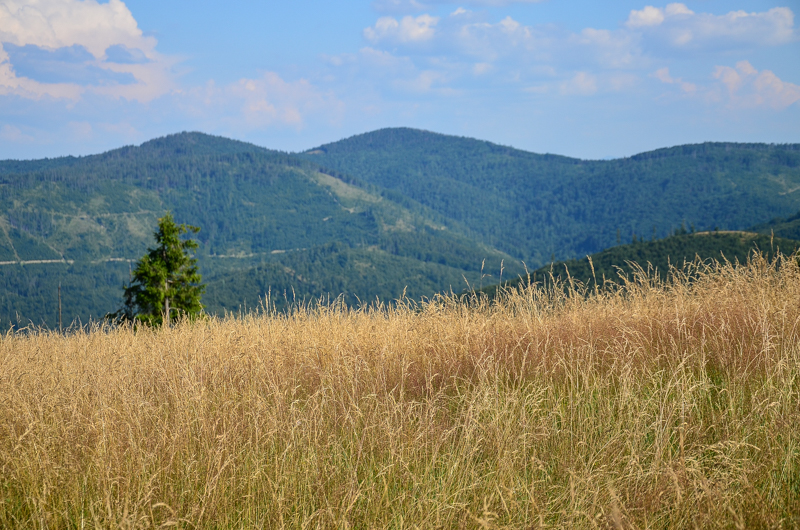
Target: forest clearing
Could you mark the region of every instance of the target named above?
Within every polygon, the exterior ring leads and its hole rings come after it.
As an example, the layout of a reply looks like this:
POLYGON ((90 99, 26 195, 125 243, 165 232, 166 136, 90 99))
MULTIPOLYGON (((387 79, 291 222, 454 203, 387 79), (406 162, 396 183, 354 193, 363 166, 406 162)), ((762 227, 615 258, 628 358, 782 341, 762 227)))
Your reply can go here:
POLYGON ((670 281, 662 284, 644 272, 597 291, 576 285, 517 288, 492 301, 439 296, 424 304, 405 302, 352 309, 340 303, 187 322, 161 328, 100 327, 60 333, 37 329, 6 333, 0 340, 0 526, 48 528, 142 528, 168 526, 191 528, 596 528, 791 528, 800 526, 800 273, 796 257, 754 258, 746 264, 696 263, 674 272, 670 281))

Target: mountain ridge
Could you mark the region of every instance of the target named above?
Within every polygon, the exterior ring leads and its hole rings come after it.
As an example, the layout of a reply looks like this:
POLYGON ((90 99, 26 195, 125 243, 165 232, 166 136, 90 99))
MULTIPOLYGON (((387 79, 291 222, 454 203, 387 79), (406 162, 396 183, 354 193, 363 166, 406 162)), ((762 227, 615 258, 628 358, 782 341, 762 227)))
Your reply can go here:
MULTIPOLYGON (((445 229, 435 220, 381 196, 378 189, 291 155, 217 137, 186 133, 79 159, 63 159, 60 164, 27 164, 35 170, 24 173, 0 172, 0 262, 17 262, 0 266, 0 321, 28 320, 53 326, 55 317, 54 294, 60 280, 68 313, 84 320, 115 310, 121 298, 121 286, 128 278, 130 261, 140 258, 151 244, 155 220, 169 209, 178 221, 200 226, 198 259, 202 271, 212 287, 217 279, 260 267, 260 284, 287 284, 284 268, 297 268, 297 256, 317 256, 308 269, 329 278, 339 275, 354 279, 341 284, 356 290, 344 294, 358 298, 402 295, 402 287, 394 279, 390 290, 367 279, 359 283, 360 270, 372 269, 394 255, 425 278, 425 293, 410 285, 417 295, 430 294, 435 285, 444 290, 461 277, 479 278, 481 260, 511 261, 507 255, 445 229), (353 253, 356 248, 376 247, 384 253, 353 253)), ((298 277, 298 292, 309 299, 340 285, 334 281, 303 281, 298 277)), ((239 305, 230 296, 218 296, 219 304, 208 309, 216 313, 239 305)), ((240 302, 248 302, 250 294, 241 291, 240 302)))
POLYGON ((404 128, 375 131, 299 153, 286 153, 235 140, 198 133, 180 133, 94 155, 34 161, 0 161, 0 262, 17 262, 0 266, 0 326, 19 317, 53 326, 56 288, 61 280, 66 308, 83 320, 116 309, 131 261, 139 258, 151 243, 156 218, 171 210, 177 221, 201 226, 198 258, 209 287, 209 311, 218 313, 256 302, 272 286, 286 290, 291 286, 306 300, 344 292, 347 302, 400 296, 405 288, 417 298, 480 282, 486 272, 497 273, 503 265, 509 276, 523 271, 522 260, 532 267, 615 245, 615 241, 670 231, 683 222, 705 228, 739 229, 800 211, 800 194, 793 191, 781 197, 778 192, 800 186, 800 146, 714 143, 687 145, 635 155, 640 160, 587 161, 549 154, 538 154, 473 139, 404 128))
POLYGON ((588 161, 553 155, 542 155, 481 141, 410 129, 384 129, 319 146, 301 154, 303 158, 405 196, 437 212, 454 223, 467 227, 467 234, 536 266, 548 262, 554 253, 558 259, 593 253, 636 235, 664 237, 684 222, 700 229, 728 228, 740 230, 779 215, 788 215, 800 209, 800 144, 745 144, 710 142, 665 148, 611 161, 588 161))

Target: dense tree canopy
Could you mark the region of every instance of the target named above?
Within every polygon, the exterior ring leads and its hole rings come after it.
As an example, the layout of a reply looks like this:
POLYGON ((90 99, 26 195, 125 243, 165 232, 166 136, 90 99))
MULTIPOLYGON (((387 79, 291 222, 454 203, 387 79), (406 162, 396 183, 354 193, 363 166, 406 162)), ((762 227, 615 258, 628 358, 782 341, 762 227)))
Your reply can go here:
POLYGON ((148 250, 147 254, 138 261, 132 275, 132 282, 124 288, 124 307, 113 316, 154 325, 161 325, 165 319, 167 323, 181 316, 197 317, 202 310, 201 296, 205 289, 197 267, 197 260, 191 255, 199 246, 192 238, 182 240, 181 236, 189 232, 197 233, 200 228, 184 224, 176 225, 171 213, 167 214, 158 220, 158 229, 154 234, 157 246, 148 250))

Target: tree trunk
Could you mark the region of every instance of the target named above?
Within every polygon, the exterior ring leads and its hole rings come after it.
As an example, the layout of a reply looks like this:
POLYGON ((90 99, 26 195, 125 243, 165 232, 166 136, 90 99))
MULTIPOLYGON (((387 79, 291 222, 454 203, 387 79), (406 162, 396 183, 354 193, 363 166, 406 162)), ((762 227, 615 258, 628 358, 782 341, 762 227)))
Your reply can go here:
POLYGON ((166 296, 168 283, 165 279, 164 287, 165 291, 164 320, 164 324, 168 326, 170 322, 170 301, 167 295, 166 296))

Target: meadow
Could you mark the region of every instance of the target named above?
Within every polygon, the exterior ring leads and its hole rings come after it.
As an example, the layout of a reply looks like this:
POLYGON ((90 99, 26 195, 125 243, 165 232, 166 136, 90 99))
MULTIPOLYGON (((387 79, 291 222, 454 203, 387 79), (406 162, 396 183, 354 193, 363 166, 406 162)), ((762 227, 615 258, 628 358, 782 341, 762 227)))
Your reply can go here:
POLYGON ((597 291, 577 285, 525 286, 505 293, 495 303, 481 298, 438 297, 425 304, 403 302, 352 309, 337 303, 295 308, 291 313, 266 312, 188 322, 157 330, 102 327, 60 333, 30 329, 0 337, 0 528, 516 528, 800 528, 800 269, 795 258, 754 258, 745 265, 695 262, 661 282, 642 271, 597 291))

